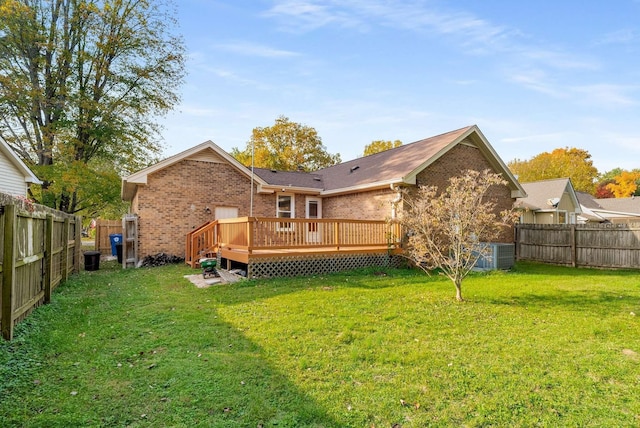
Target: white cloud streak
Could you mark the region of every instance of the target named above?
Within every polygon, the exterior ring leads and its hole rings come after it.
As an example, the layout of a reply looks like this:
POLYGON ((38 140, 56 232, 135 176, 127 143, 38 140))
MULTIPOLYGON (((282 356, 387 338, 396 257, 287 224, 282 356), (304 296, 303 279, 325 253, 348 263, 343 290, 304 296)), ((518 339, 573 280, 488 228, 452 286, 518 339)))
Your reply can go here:
POLYGON ((300 54, 295 52, 277 49, 262 45, 245 42, 232 42, 230 43, 213 45, 214 49, 235 53, 240 55, 267 58, 287 58, 299 56, 300 54))

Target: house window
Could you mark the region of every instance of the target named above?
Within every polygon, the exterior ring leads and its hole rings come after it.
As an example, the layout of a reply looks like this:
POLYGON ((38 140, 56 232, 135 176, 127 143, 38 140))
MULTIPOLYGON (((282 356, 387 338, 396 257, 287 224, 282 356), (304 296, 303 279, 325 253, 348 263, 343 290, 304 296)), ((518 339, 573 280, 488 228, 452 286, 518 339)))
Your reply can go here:
POLYGON ((237 218, 238 216, 238 208, 234 207, 216 207, 215 210, 215 219, 218 220, 232 218, 237 218))
POLYGON ((558 224, 566 224, 567 222, 567 212, 565 211, 558 211, 558 224))
MULTIPOLYGON (((277 199, 276 214, 277 218, 295 218, 294 207, 294 196, 292 195, 278 194, 277 199)), ((291 230, 292 224, 288 222, 280 222, 279 225, 279 230, 291 230)))

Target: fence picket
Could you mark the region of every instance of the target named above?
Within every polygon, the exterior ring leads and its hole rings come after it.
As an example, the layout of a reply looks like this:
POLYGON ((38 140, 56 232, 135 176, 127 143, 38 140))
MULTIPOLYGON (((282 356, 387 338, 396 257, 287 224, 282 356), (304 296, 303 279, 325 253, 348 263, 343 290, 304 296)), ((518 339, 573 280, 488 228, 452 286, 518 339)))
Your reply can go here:
POLYGON ((621 268, 640 269, 640 223, 630 224, 605 224, 555 225, 521 224, 516 226, 517 260, 530 260, 576 267, 621 268))
POLYGON ((0 328, 3 338, 12 340, 15 324, 23 319, 35 308, 50 301, 52 290, 72 273, 80 270, 81 238, 80 230, 82 221, 81 217, 75 217, 44 207, 26 210, 23 206, 10 202, 0 206, 0 246, 0 328))

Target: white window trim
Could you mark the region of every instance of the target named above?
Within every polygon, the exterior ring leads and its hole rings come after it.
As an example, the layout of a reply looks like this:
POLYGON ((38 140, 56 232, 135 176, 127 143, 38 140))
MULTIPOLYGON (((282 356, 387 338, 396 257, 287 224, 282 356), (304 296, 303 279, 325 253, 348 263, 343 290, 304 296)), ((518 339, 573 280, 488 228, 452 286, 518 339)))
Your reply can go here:
POLYGON ((214 210, 214 216, 215 220, 218 220, 232 218, 236 218, 238 217, 238 213, 239 211, 237 207, 225 206, 217 206, 214 210), (227 214, 232 211, 234 211, 234 215, 229 215, 227 214))
POLYGON ((557 210, 557 216, 558 224, 569 224, 569 215, 568 211, 564 210, 557 210), (564 222, 562 223, 560 223, 560 214, 563 213, 564 213, 564 222))
POLYGON ((309 210, 308 212, 309 207, 309 203, 310 201, 314 201, 318 203, 318 219, 322 219, 322 198, 316 197, 306 197, 305 200, 305 218, 309 219, 309 210))
MULTIPOLYGON (((280 211, 279 206, 279 200, 281 196, 289 196, 291 199, 291 206, 290 217, 291 219, 295 218, 295 194, 289 193, 278 193, 276 199, 276 217, 281 219, 280 213, 285 211, 280 211)), ((277 231, 293 231, 293 226, 290 222, 288 226, 283 226, 284 222, 277 224, 277 231)))

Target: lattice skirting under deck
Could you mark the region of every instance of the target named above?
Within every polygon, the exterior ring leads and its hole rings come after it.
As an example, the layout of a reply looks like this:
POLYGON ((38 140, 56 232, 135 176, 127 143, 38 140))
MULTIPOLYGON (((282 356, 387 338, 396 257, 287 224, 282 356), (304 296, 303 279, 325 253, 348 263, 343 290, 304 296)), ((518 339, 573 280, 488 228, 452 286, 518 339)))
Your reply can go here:
POLYGON ((271 258, 263 258, 251 260, 248 267, 248 278, 304 276, 342 271, 368 267, 399 267, 404 263, 404 259, 398 255, 362 253, 364 254, 325 255, 301 256, 278 256, 271 258))

